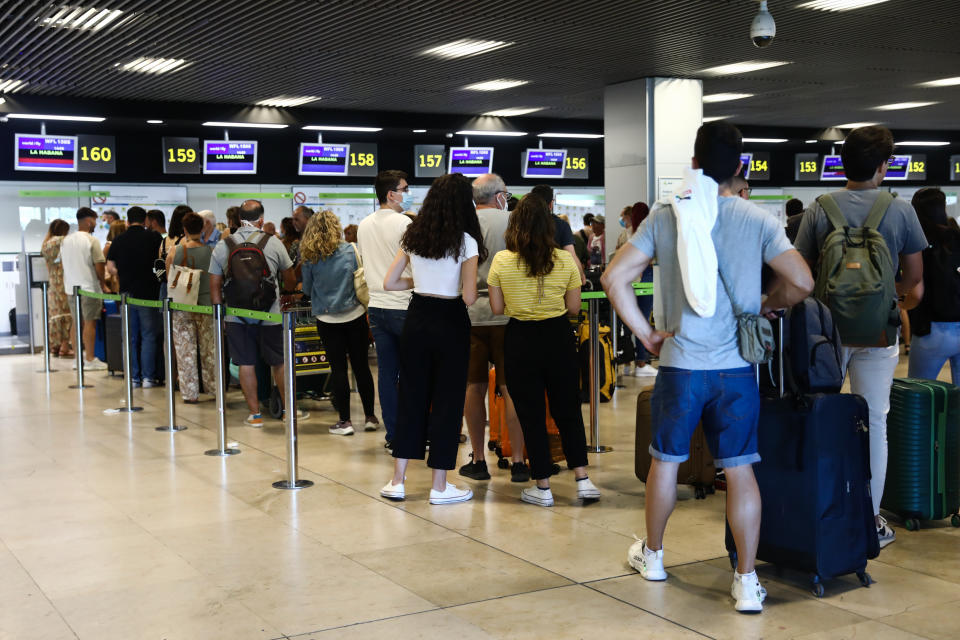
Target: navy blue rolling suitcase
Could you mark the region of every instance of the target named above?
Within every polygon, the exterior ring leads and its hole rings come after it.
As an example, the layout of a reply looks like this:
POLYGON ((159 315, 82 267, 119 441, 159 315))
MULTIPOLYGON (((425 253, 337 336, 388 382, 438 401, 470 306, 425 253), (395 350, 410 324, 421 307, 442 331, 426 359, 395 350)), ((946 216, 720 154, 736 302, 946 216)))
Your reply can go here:
MULTIPOLYGON (((870 491, 868 411, 864 398, 851 394, 795 393, 762 400, 758 430, 758 446, 762 461, 753 466, 762 499, 762 518, 757 560, 810 574, 812 592, 819 597, 824 593, 823 581, 847 574, 856 574, 865 587, 872 582, 866 571, 868 560, 880 554, 870 491)), ((736 550, 728 526, 726 544, 732 564, 736 565, 736 550)), ((782 322, 779 341, 782 345, 782 322)))

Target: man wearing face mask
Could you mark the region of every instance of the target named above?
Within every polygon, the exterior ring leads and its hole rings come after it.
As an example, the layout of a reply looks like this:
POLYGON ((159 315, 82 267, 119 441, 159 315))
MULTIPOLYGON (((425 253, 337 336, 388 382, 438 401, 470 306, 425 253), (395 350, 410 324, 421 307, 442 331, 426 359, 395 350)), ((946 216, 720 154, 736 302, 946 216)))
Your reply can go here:
MULTIPOLYGON (((378 374, 378 390, 383 420, 386 432, 386 448, 391 448, 397 416, 399 363, 399 343, 412 291, 387 291, 383 289, 384 279, 400 247, 401 237, 412 220, 402 213, 412 208, 413 202, 405 171, 388 170, 378 173, 374 185, 380 208, 360 222, 357 229, 358 248, 363 261, 370 297, 368 316, 377 354, 378 374)), ((412 277, 409 267, 404 276, 412 277)))

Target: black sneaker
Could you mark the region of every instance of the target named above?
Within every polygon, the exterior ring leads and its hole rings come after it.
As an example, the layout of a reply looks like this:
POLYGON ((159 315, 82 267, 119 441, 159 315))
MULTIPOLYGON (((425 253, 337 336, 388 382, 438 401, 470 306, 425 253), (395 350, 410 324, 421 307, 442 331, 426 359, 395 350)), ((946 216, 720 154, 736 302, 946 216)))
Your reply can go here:
POLYGON ((511 482, 522 483, 530 481, 530 472, 528 466, 523 462, 516 462, 512 464, 511 471, 511 482))
POLYGON ((390 440, 386 440, 384 444, 384 448, 392 452, 393 448, 393 442, 390 440))
POLYGON ((488 471, 486 462, 485 460, 477 461, 473 461, 473 454, 470 454, 471 462, 462 466, 459 470, 459 474, 465 477, 476 480, 489 480, 491 477, 488 471))

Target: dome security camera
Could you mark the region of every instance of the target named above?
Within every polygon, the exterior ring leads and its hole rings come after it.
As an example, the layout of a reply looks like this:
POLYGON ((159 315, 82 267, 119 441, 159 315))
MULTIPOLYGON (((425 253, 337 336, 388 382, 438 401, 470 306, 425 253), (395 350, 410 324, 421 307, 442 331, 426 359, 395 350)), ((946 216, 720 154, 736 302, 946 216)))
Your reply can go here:
POLYGON ((760 48, 765 48, 771 45, 776 35, 776 27, 774 19, 767 9, 767 0, 761 0, 759 12, 752 21, 750 35, 752 41, 755 47, 760 48))

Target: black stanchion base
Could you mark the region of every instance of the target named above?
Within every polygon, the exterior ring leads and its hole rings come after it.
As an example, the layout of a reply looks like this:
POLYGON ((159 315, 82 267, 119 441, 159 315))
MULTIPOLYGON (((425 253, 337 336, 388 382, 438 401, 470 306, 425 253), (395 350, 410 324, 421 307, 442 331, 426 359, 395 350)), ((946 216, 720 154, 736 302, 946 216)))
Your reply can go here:
POLYGON ((186 426, 178 425, 172 426, 159 426, 155 428, 156 431, 165 432, 176 432, 186 430, 187 428, 186 426))
POLYGON ((129 413, 142 411, 144 407, 138 407, 121 407, 113 409, 104 410, 104 414, 109 415, 121 413, 129 413))
POLYGON ((613 447, 609 446, 602 445, 598 445, 594 446, 588 445, 586 449, 588 453, 605 453, 613 451, 613 447))
POLYGON ((59 371, 56 369, 51 369, 49 370, 43 369, 45 370, 36 370, 36 373, 51 373, 59 371))
POLYGON ((209 450, 204 452, 206 456, 217 456, 221 457, 228 456, 237 455, 242 452, 238 449, 227 448, 222 451, 218 449, 209 450))
POLYGON ((297 490, 315 485, 314 482, 309 480, 298 480, 294 483, 285 480, 283 481, 279 481, 272 483, 272 486, 277 489, 292 490, 297 490))
POLYGON ((83 385, 69 385, 69 387, 67 388, 74 389, 79 389, 92 388, 95 386, 93 385, 85 384, 83 385))

